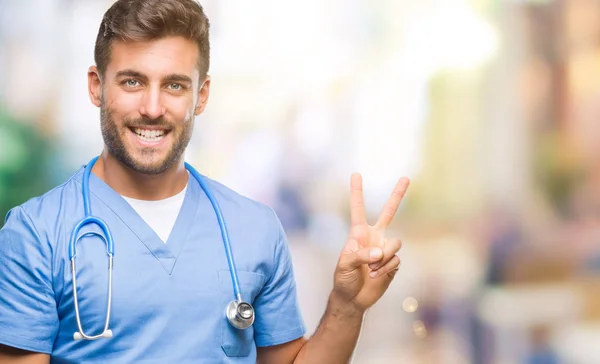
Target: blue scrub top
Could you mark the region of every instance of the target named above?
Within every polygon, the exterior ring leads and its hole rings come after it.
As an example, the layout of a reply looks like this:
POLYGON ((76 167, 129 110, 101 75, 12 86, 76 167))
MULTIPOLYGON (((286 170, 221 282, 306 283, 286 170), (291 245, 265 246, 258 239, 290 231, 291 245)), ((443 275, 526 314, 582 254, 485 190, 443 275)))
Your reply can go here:
MULTIPOLYGON (((11 210, 0 233, 0 344, 51 355, 51 363, 256 363, 256 346, 269 346, 285 343, 303 336, 305 329, 297 301, 296 288, 287 240, 278 218, 270 208, 242 196, 210 179, 208 185, 220 205, 229 233, 243 299, 254 304, 256 316, 253 326, 245 330, 234 329, 226 319, 225 308, 234 297, 230 274, 217 220, 210 202, 195 179, 190 176, 184 202, 166 245, 123 198, 92 173, 90 180, 91 213, 104 220, 111 229, 114 240, 113 298, 110 325, 114 335, 111 339, 73 341, 73 335, 77 330, 74 308, 68 244, 72 229, 84 216, 82 196, 83 167, 62 185, 11 210)), ((79 306, 84 331, 90 336, 102 332, 105 319, 108 285, 108 261, 105 244, 96 236, 86 236, 78 242, 76 259, 79 306)), ((99 230, 89 226, 84 231, 99 230)))

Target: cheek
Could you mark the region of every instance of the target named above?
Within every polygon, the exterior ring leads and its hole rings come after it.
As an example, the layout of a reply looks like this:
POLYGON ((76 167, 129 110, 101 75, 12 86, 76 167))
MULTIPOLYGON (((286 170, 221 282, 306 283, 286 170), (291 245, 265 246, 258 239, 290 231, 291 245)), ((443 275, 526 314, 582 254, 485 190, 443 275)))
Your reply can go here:
POLYGON ((121 125, 123 119, 130 118, 130 119, 139 118, 139 96, 131 94, 119 94, 117 95, 110 95, 113 97, 107 98, 107 107, 110 111, 114 122, 117 125, 121 125))
POLYGON ((184 120, 187 121, 191 120, 194 116, 194 108, 191 109, 186 112, 184 120))
POLYGON ((180 122, 185 122, 189 120, 193 117, 194 113, 194 107, 192 99, 188 99, 180 98, 181 99, 172 100, 167 107, 167 113, 171 114, 173 120, 180 122))

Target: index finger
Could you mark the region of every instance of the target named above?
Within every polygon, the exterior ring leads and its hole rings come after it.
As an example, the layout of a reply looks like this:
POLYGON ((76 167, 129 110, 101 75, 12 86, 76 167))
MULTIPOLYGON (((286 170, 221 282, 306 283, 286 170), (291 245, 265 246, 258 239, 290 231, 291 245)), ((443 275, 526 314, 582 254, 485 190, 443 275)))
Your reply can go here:
POLYGON ((388 200, 385 204, 380 215, 378 220, 375 226, 379 228, 385 229, 391 222, 394 217, 397 210, 406 192, 410 183, 409 179, 404 177, 399 180, 396 185, 391 195, 388 200))
POLYGON ((362 183, 362 176, 357 173, 353 173, 351 177, 350 207, 351 222, 352 226, 366 223, 366 219, 364 201, 362 183))

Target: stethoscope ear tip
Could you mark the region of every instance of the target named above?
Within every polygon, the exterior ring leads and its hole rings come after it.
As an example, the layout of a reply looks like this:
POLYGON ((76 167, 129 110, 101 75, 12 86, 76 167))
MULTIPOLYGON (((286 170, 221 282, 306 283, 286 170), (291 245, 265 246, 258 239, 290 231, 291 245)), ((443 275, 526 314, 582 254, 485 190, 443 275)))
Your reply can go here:
POLYGON ((113 333, 111 329, 107 330, 103 333, 103 337, 106 338, 111 338, 113 337, 113 333))
POLYGON ((77 341, 83 339, 83 337, 80 332, 75 332, 73 336, 73 339, 77 341))

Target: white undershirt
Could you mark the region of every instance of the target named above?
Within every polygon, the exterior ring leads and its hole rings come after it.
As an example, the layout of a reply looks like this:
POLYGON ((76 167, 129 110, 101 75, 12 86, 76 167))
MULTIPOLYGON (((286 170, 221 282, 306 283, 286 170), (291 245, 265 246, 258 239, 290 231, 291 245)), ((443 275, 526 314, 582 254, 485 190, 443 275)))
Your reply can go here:
POLYGON ((175 223, 184 200, 187 187, 187 183, 185 187, 180 193, 165 199, 153 201, 135 199, 123 196, 123 197, 132 207, 137 213, 156 233, 164 243, 166 243, 175 223))

